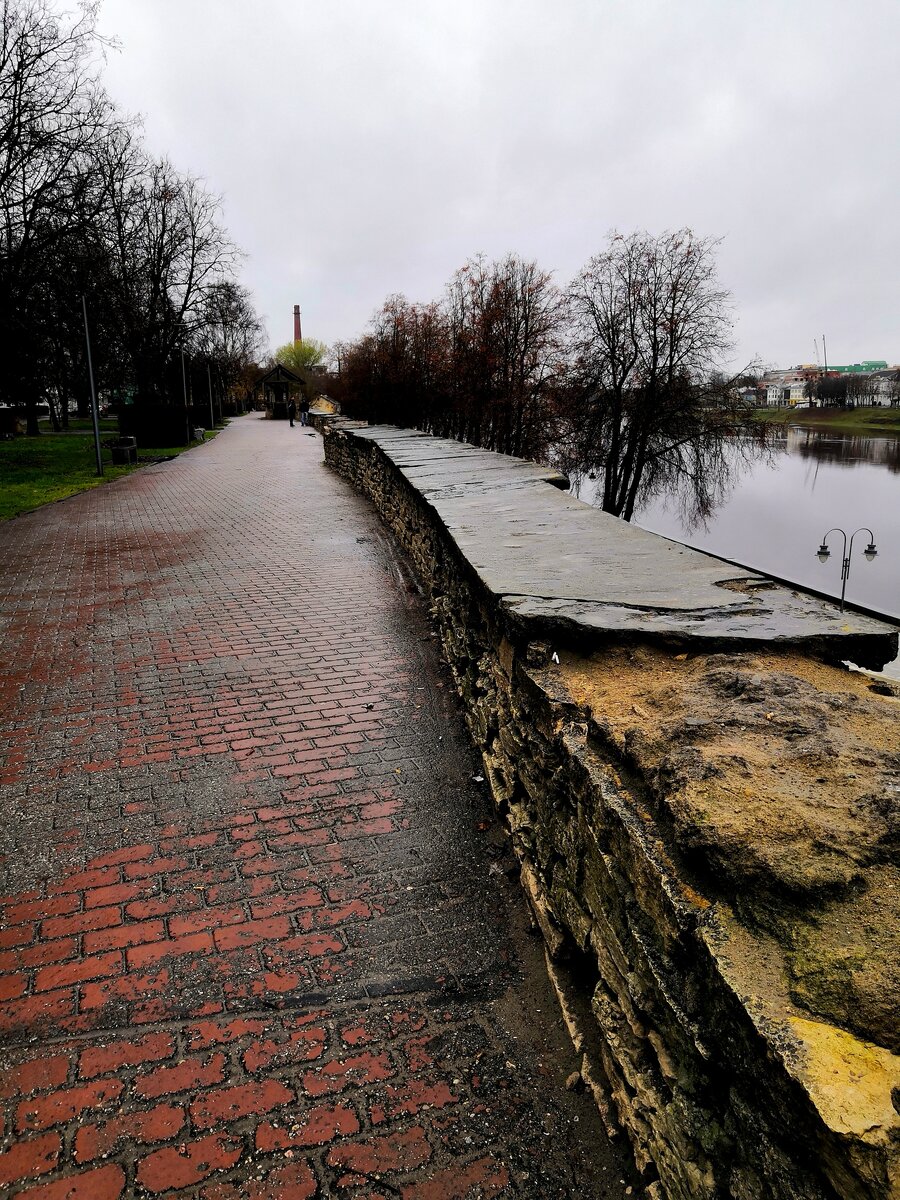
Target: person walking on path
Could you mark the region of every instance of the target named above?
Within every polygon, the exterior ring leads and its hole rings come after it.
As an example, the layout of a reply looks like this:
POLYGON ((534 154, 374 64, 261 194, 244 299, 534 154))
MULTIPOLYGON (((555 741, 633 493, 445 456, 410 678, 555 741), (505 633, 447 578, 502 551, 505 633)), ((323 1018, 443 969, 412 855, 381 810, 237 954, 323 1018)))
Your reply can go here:
POLYGON ((308 399, 305 395, 301 397, 300 408, 300 418, 301 426, 308 426, 308 416, 310 404, 308 399))
POLYGON ((293 428, 295 417, 297 413, 297 405, 293 395, 289 400, 287 410, 290 427, 293 428))
POLYGON ((0 775, 5 816, 0 831, 0 1193, 24 1200, 126 1200, 137 1195, 182 1200, 355 1200, 365 1197, 619 1200, 638 1191, 635 1175, 607 1140, 589 1092, 565 1090, 576 1065, 514 877, 518 874, 486 791, 470 782, 477 767, 418 600, 399 581, 386 537, 369 504, 324 465, 319 438, 282 441, 260 420, 247 416, 184 456, 0 524, 0 612, 6 668, 0 677, 0 775))

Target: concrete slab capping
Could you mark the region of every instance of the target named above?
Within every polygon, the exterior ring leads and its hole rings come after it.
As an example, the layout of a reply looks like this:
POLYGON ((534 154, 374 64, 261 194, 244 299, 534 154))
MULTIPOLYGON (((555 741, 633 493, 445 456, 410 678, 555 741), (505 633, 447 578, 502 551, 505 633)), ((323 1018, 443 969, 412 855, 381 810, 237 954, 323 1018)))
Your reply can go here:
POLYGON ((704 642, 708 646, 795 645, 818 657, 878 669, 897 655, 897 628, 788 587, 612 517, 561 492, 569 480, 556 470, 415 431, 378 426, 344 429, 344 435, 378 446, 402 479, 430 505, 464 560, 518 628, 563 641, 595 641, 604 636, 704 642))
POLYGON ((647 1200, 885 1200, 900 1197, 900 768, 900 686, 842 668, 844 659, 875 669, 897 655, 897 629, 618 521, 564 495, 562 476, 538 466, 413 431, 336 423, 325 436, 326 462, 372 500, 422 585, 490 790, 518 861, 523 889, 545 945, 566 1025, 584 1062, 580 1073, 607 1125, 627 1133, 647 1200))

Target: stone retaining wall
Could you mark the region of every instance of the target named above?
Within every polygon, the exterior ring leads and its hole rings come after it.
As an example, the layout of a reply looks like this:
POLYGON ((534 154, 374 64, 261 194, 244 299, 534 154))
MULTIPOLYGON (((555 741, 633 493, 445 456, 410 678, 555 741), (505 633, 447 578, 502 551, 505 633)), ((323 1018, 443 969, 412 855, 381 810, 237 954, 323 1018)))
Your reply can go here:
POLYGON ((336 424, 325 432, 326 461, 372 500, 404 550, 425 591, 498 807, 507 824, 587 1080, 609 1125, 627 1132, 650 1199, 871 1200, 900 1194, 900 1123, 894 1101, 900 1087, 900 1036, 895 1005, 900 983, 898 697, 891 687, 832 664, 846 657, 877 667, 896 653, 897 633, 617 522, 562 494, 563 477, 537 466, 407 431, 336 424))

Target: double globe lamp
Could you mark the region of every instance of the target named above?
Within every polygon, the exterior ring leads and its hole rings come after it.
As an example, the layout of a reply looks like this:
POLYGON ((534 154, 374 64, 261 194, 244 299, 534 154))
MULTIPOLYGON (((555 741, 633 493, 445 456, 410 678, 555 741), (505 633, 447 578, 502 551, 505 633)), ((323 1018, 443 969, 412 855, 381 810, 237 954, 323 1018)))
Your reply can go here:
POLYGON ((827 538, 833 533, 840 533, 843 539, 842 573, 841 578, 842 582, 840 602, 840 611, 844 612, 844 602, 847 580, 849 576, 853 542, 854 538, 861 532, 868 534, 870 540, 863 552, 866 559, 871 562, 877 556, 877 552, 872 531, 864 526, 856 530, 850 537, 848 546, 847 534, 841 529, 836 527, 827 531, 817 552, 817 556, 820 562, 824 564, 831 557, 831 552, 827 544, 827 538))

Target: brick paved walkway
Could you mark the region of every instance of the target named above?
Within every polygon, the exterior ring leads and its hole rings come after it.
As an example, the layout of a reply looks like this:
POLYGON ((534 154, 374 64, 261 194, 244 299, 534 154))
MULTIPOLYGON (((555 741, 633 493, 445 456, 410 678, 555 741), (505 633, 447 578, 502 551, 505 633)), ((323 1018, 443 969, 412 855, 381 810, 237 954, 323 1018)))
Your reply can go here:
POLYGON ((158 1194, 214 1200, 325 1197, 437 1200, 481 1196, 622 1196, 626 1175, 607 1145, 590 1101, 565 1091, 562 1080, 575 1065, 545 979, 501 834, 495 826, 420 609, 367 505, 323 466, 319 437, 249 415, 212 441, 177 460, 0 526, 3 796, 0 950, 1 1109, 0 1194, 50 1200, 97 1200, 158 1194))

